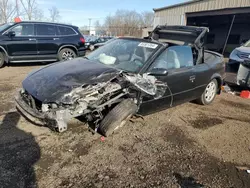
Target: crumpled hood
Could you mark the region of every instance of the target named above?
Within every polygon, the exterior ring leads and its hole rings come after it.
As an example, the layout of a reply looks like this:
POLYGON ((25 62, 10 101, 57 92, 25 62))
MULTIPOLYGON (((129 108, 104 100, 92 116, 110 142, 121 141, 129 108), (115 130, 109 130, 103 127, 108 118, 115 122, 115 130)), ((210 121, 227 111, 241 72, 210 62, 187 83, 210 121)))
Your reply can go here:
POLYGON ((23 82, 23 88, 31 95, 40 101, 44 103, 55 102, 59 102, 61 98, 64 94, 68 93, 74 88, 82 86, 82 85, 99 83, 100 82, 105 82, 109 80, 119 73, 117 69, 110 67, 104 65, 104 64, 93 62, 89 60, 82 58, 77 58, 70 61, 60 62, 42 68, 30 74, 23 82))

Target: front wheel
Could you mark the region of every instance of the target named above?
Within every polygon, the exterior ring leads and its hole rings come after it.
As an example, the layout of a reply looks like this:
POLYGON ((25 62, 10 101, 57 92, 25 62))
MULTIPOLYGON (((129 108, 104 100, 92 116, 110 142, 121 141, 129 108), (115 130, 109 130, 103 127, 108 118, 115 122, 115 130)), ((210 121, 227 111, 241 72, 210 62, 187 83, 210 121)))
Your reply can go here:
POLYGON ((104 118, 101 122, 98 129, 99 133, 107 137, 108 136, 110 135, 119 128, 123 126, 130 117, 135 114, 137 110, 137 106, 133 101, 129 99, 125 99, 114 107, 104 118))
POLYGON ((73 59, 76 57, 76 53, 71 49, 69 48, 65 48, 63 49, 59 52, 58 57, 60 61, 65 61, 73 59))
POLYGON ((218 83, 216 79, 214 79, 210 81, 208 85, 207 85, 205 90, 199 99, 195 100, 200 104, 203 105, 207 105, 211 104, 214 100, 216 96, 218 87, 218 83))
POLYGON ((5 61, 5 56, 3 52, 0 52, 0 67, 1 69, 4 65, 5 61))

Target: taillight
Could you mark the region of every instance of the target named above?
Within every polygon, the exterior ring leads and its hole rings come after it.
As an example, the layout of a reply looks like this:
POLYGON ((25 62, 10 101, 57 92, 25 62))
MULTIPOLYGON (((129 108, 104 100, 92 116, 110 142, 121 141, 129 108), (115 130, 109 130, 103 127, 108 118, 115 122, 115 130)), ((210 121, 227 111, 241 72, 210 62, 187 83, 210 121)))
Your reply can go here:
POLYGON ((81 36, 80 41, 83 43, 85 43, 85 39, 82 37, 81 36))

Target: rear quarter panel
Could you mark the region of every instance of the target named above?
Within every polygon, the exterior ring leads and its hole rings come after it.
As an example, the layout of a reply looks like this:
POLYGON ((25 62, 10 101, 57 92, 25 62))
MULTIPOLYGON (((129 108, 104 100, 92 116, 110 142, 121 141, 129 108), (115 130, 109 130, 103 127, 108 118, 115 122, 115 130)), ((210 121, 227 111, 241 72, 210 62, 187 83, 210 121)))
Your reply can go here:
POLYGON ((196 65, 194 71, 195 69, 195 74, 196 78, 195 83, 195 90, 196 90, 194 98, 197 98, 201 96, 209 82, 213 79, 216 79, 218 83, 218 92, 220 89, 220 87, 223 82, 223 80, 225 76, 225 65, 223 56, 214 52, 206 51, 205 50, 204 57, 204 63, 196 65))

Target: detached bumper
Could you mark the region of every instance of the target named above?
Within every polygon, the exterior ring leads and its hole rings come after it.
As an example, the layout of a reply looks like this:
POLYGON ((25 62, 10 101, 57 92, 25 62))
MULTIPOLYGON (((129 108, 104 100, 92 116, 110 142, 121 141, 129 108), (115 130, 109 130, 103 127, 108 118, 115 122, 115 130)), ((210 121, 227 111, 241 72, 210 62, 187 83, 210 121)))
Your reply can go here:
POLYGON ((29 120, 36 125, 45 126, 57 129, 59 133, 60 132, 63 132, 67 130, 67 121, 73 117, 69 112, 68 110, 62 110, 62 109, 57 111, 45 113, 40 112, 36 109, 34 109, 27 104, 21 95, 20 91, 16 97, 15 96, 16 107, 19 112, 25 117, 29 120))
POLYGON ((19 112, 21 112, 21 114, 33 123, 37 125, 46 125, 48 121, 47 119, 46 121, 45 115, 41 113, 34 109, 33 109, 23 100, 21 95, 19 91, 18 94, 15 98, 16 106, 16 107, 19 112))

